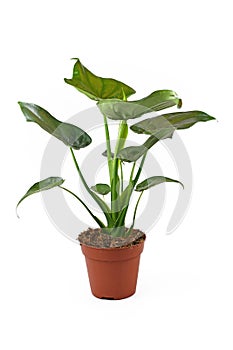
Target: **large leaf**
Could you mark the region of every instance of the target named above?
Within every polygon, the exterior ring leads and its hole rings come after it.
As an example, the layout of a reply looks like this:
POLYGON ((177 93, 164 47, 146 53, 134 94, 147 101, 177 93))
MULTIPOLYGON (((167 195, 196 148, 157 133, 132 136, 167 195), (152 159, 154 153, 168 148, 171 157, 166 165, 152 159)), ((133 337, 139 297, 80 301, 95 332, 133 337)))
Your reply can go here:
POLYGON ((19 205, 24 199, 33 194, 43 191, 48 190, 55 187, 62 185, 64 181, 61 177, 49 177, 36 183, 32 186, 29 189, 26 193, 19 201, 16 207, 16 209, 17 209, 19 205))
POLYGON ((146 119, 131 126, 131 130, 137 133, 142 134, 148 134, 152 135, 156 134, 160 130, 169 127, 173 127, 176 129, 186 129, 192 126, 198 122, 205 122, 210 120, 214 120, 215 118, 203 112, 199 111, 189 111, 187 112, 179 112, 166 114, 156 117, 146 119))
POLYGON ((158 132, 157 133, 149 137, 143 145, 137 146, 130 146, 123 149, 117 154, 117 158, 121 159, 123 161, 130 162, 134 162, 136 161, 149 150, 152 146, 156 144, 159 140, 167 138, 171 138, 175 130, 174 127, 169 127, 164 129, 158 130, 158 132))
POLYGON ((99 102, 98 106, 102 113, 111 119, 118 120, 125 120, 137 118, 144 114, 152 112, 157 111, 177 105, 178 108, 180 108, 182 103, 175 92, 171 90, 159 90, 154 92, 148 96, 142 99, 134 101, 105 100, 99 102))
POLYGON ((66 83, 71 85, 86 95, 90 98, 96 100, 116 98, 119 99, 124 99, 125 95, 127 97, 135 93, 135 90, 123 83, 117 80, 109 78, 103 78, 95 75, 86 68, 82 64, 78 58, 73 69, 73 75, 72 79, 64 79, 66 83))
POLYGON ((92 142, 91 137, 84 131, 78 127, 69 123, 65 123, 61 122, 55 118, 48 112, 40 106, 30 103, 18 102, 22 111, 28 122, 34 122, 38 124, 38 125, 49 133, 63 142, 67 145, 77 150, 78 150, 87 146, 92 142))
POLYGON ((149 178, 148 178, 136 186, 135 192, 136 191, 143 191, 148 189, 152 187, 160 184, 166 182, 170 182, 179 183, 184 189, 184 185, 181 182, 167 177, 159 176, 154 176, 149 178))
POLYGON ((99 184, 95 184, 97 185, 91 187, 92 190, 99 194, 104 195, 108 194, 111 190, 110 186, 107 184, 97 183, 99 184))

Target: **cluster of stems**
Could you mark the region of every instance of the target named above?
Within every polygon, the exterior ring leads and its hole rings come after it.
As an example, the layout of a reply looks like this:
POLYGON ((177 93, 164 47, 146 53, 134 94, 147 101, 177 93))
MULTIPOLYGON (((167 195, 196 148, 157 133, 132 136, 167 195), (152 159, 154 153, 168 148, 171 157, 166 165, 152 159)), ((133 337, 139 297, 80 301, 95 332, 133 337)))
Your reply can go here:
POLYGON ((73 195, 85 208, 91 216, 102 229, 102 231, 111 235, 114 237, 119 236, 128 236, 131 232, 134 226, 138 205, 143 193, 143 190, 140 194, 136 203, 131 225, 127 230, 125 226, 126 217, 131 197, 135 187, 139 179, 146 156, 147 153, 144 154, 141 160, 139 167, 135 175, 136 162, 133 163, 127 186, 124 188, 123 184, 124 180, 122 164, 121 160, 117 158, 117 155, 120 150, 124 148, 128 133, 128 126, 126 121, 121 121, 119 124, 118 135, 114 151, 112 153, 110 138, 108 123, 106 116, 103 116, 104 120, 104 124, 106 143, 109 180, 111 191, 111 206, 108 205, 105 200, 100 197, 99 195, 92 191, 86 182, 78 163, 72 148, 70 149, 74 163, 80 178, 85 188, 98 205, 104 214, 106 219, 106 224, 103 223, 88 207, 82 200, 82 199, 71 191, 61 185, 60 187, 64 190, 73 195))

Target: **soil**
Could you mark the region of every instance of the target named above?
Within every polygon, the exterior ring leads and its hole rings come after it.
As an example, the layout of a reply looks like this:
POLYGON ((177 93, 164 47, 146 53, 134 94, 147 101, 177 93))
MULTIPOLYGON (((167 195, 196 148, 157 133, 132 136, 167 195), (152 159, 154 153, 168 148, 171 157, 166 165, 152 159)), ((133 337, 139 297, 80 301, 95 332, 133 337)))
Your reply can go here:
MULTIPOLYGON (((145 236, 146 237, 144 233, 138 229, 133 229, 131 233, 128 237, 113 237, 108 234, 102 232, 101 228, 91 229, 93 228, 88 228, 87 230, 82 232, 77 238, 81 244, 92 246, 96 248, 114 248, 127 247, 138 244, 139 243, 143 240, 145 240, 145 236)), ((126 232, 129 228, 125 228, 126 232)))

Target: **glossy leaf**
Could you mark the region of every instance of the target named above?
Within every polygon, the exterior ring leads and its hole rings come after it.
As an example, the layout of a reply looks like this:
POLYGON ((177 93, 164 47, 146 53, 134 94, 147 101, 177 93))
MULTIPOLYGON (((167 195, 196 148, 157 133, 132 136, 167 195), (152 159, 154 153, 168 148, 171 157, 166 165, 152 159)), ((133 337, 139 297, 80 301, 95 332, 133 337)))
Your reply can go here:
POLYGON ((86 68, 82 64, 78 58, 73 69, 73 75, 71 79, 64 78, 66 83, 73 86, 78 90, 86 95, 90 98, 94 100, 111 99, 111 98, 124 99, 124 96, 128 97, 136 92, 135 90, 123 83, 117 80, 109 78, 103 78, 95 75, 86 68))
POLYGON ((92 190, 101 195, 107 195, 111 190, 110 186, 106 184, 99 183, 97 184, 96 185, 91 187, 92 190))
POLYGON ((20 200, 17 205, 16 209, 17 209, 19 205, 24 199, 33 194, 43 191, 48 190, 55 187, 62 185, 64 182, 64 180, 60 177, 49 177, 45 179, 36 183, 32 186, 29 189, 26 193, 20 200))
POLYGON ((184 185, 181 182, 167 177, 159 176, 154 176, 145 180, 136 186, 135 192, 136 191, 143 191, 148 189, 152 187, 160 184, 166 182, 170 182, 179 183, 184 189, 184 185))
POLYGON ((187 112, 179 112, 166 114, 156 117, 146 119, 131 126, 131 130, 137 133, 142 134, 148 134, 152 135, 156 134, 160 130, 169 127, 173 127, 176 129, 186 129, 192 126, 198 122, 205 122, 210 120, 214 120, 215 118, 203 112, 199 111, 189 111, 187 112))
POLYGON ((56 119, 51 114, 41 107, 37 105, 23 102, 18 102, 22 111, 28 122, 34 122, 38 124, 42 128, 53 136, 65 143, 66 145, 78 150, 87 146, 92 142, 91 137, 84 131, 78 127, 74 125, 67 123, 63 123, 56 119))
POLYGON ((175 92, 171 90, 159 90, 154 92, 148 96, 142 99, 134 101, 105 100, 98 103, 98 106, 102 113, 111 119, 118 120, 123 120, 134 119, 139 117, 147 113, 155 111, 159 111, 163 109, 171 107, 176 105, 179 109, 181 107, 182 103, 175 92))
POLYGON ((156 144, 159 140, 167 138, 171 138, 175 130, 174 127, 169 127, 164 129, 158 130, 158 132, 157 133, 149 137, 143 145, 137 146, 130 146, 123 149, 117 154, 117 158, 121 159, 121 161, 131 162, 135 162, 136 161, 148 151, 152 146, 156 144))

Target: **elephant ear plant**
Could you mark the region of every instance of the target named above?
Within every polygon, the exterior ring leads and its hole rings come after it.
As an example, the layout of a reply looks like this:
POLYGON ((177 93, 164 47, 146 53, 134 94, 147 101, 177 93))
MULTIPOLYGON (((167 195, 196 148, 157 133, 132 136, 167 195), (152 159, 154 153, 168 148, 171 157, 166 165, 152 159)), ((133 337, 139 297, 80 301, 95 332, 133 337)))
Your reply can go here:
MULTIPOLYGON (((199 110, 180 112, 164 113, 158 116, 146 117, 148 113, 161 111, 171 107, 181 108, 183 102, 173 90, 158 90, 141 99, 135 100, 128 100, 129 97, 135 93, 134 89, 118 80, 96 76, 91 72, 76 58, 73 70, 73 75, 71 79, 65 79, 66 83, 74 87, 80 92, 96 102, 103 117, 103 125, 105 132, 106 150, 103 154, 106 158, 109 174, 106 183, 88 184, 78 162, 78 151, 88 146, 92 141, 91 137, 83 130, 77 126, 60 121, 40 106, 31 103, 19 102, 20 107, 27 121, 36 123, 43 129, 61 141, 69 147, 78 175, 86 190, 100 208, 104 215, 102 219, 97 217, 77 194, 63 186, 64 180, 60 177, 49 177, 34 184, 19 201, 17 206, 27 197, 35 193, 57 187, 73 195, 92 217, 100 229, 88 229, 88 239, 89 245, 98 246, 100 240, 103 247, 111 247, 113 243, 123 246, 129 244, 129 236, 131 244, 135 243, 139 230, 134 229, 136 214, 139 202, 145 190, 165 182, 173 182, 184 186, 181 182, 168 177, 155 175, 140 182, 141 173, 148 152, 158 141, 172 137, 175 130, 185 129, 189 128, 198 122, 204 122, 216 119, 211 116, 199 110), (136 119, 134 124, 129 127, 134 133, 148 135, 143 145, 126 147, 128 132, 128 123, 129 119, 136 119), (130 201, 134 191, 138 192, 138 197, 131 220, 131 226, 126 229, 125 224, 130 201), (110 119, 118 122, 118 135, 114 149, 111 140, 108 121, 110 119), (122 162, 131 163, 131 170, 127 183, 122 162), (104 200, 104 195, 109 195, 109 201, 104 200)), ((85 235, 81 234, 78 239, 85 244, 85 235)))

